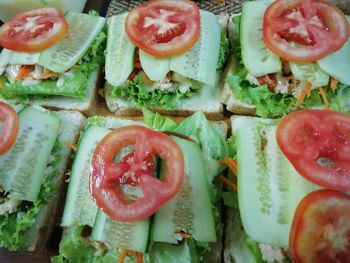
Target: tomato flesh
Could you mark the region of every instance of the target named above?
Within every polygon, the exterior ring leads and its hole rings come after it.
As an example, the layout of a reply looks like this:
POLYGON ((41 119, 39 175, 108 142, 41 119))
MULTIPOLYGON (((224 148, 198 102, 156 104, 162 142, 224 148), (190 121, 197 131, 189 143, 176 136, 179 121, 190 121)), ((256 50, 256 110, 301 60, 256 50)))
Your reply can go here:
POLYGON ((120 221, 133 221, 145 219, 157 211, 163 204, 171 199, 181 188, 184 176, 184 158, 180 147, 168 136, 141 126, 126 126, 113 131, 103 138, 96 148, 92 160, 92 170, 90 178, 90 191, 97 204, 110 218, 120 221), (165 177, 160 180, 153 176, 154 165, 153 156, 157 156, 161 159, 166 162, 166 169, 165 177), (127 185, 136 186, 140 188, 142 192, 142 197, 131 200, 122 189, 127 185), (119 163, 114 162, 115 157, 120 153, 122 149, 134 145, 134 150, 123 158, 119 163))
POLYGON ((290 114, 279 123, 276 133, 277 143, 284 154, 299 173, 304 177, 314 183, 324 187, 342 191, 350 191, 350 115, 329 110, 300 110, 290 114))
POLYGON ((188 0, 180 0, 176 1, 168 0, 153 0, 131 10, 126 19, 125 24, 125 28, 129 38, 133 44, 151 55, 158 57, 168 57, 180 54, 191 48, 195 43, 199 37, 200 33, 200 15, 198 7, 192 2, 188 0))
POLYGON ((287 61, 300 62, 310 62, 318 60, 341 48, 350 36, 350 28, 348 20, 342 12, 335 6, 324 1, 312 0, 277 0, 268 7, 264 15, 263 28, 263 39, 267 47, 287 61))
POLYGON ((311 193, 304 198, 299 204, 296 210, 293 221, 290 234, 289 244, 290 252, 295 263, 312 262, 336 262, 343 263, 350 262, 350 196, 333 190, 327 190, 323 189, 311 193))
POLYGON ((14 143, 17 137, 19 124, 19 120, 18 116, 16 112, 12 107, 7 104, 3 102, 0 102, 0 154, 2 154, 9 150, 14 143))
POLYGON ((51 46, 64 38, 68 29, 68 26, 61 11, 52 7, 44 7, 24 12, 17 15, 0 27, 0 45, 5 48, 16 51, 25 52, 33 52, 40 51, 51 46))

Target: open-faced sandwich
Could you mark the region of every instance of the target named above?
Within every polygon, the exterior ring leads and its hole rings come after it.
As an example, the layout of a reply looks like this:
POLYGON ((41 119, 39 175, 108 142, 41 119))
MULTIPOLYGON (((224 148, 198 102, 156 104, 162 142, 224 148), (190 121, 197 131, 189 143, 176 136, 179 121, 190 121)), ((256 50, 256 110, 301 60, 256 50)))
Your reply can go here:
POLYGON ((218 162, 228 155, 228 146, 226 142, 227 124, 223 122, 210 123, 202 112, 198 112, 178 124, 157 114, 144 111, 144 122, 107 117, 95 117, 89 118, 88 124, 80 139, 72 168, 65 207, 61 224, 64 228, 63 238, 60 245, 60 255, 54 258, 53 262, 122 262, 221 262, 222 234, 221 212, 218 203, 220 191, 216 184, 215 177, 225 168, 218 162))
POLYGON ((229 23, 233 48, 233 53, 226 77, 223 100, 228 110, 238 114, 258 115, 264 117, 275 117, 284 115, 295 109, 302 108, 330 108, 340 111, 350 112, 350 26, 347 18, 336 6, 326 1, 320 0, 280 0, 274 1, 265 0, 261 1, 250 1, 243 3, 241 14, 232 17, 229 23))
POLYGON ((350 190, 350 115, 330 110, 303 109, 292 113, 282 119, 260 119, 255 117, 235 116, 231 118, 236 152, 237 168, 237 192, 236 207, 228 211, 225 248, 225 262, 350 262, 350 198, 348 194, 350 190))
POLYGON ((4 247, 10 250, 42 250, 45 246, 51 232, 56 216, 55 209, 59 192, 64 180, 64 174, 71 150, 67 145, 73 145, 85 123, 85 118, 80 112, 66 111, 51 112, 39 107, 18 105, 12 106, 4 102, 0 102, 0 247, 4 247))
POLYGON ((0 97, 17 101, 28 104, 38 104, 54 108, 78 110, 88 112, 95 101, 96 89, 98 74, 104 60, 104 54, 106 35, 103 31, 106 19, 93 13, 87 14, 68 12, 64 16, 58 9, 51 7, 43 7, 18 14, 0 27, 0 45, 2 49, 0 55, 0 97))
POLYGON ((223 114, 223 107, 221 102, 220 75, 228 53, 228 40, 226 34, 228 16, 217 16, 205 10, 200 10, 193 1, 185 0, 174 1, 168 0, 158 0, 144 3, 127 13, 110 17, 108 23, 108 35, 105 70, 106 78, 106 84, 104 92, 108 109, 120 115, 134 115, 141 114, 139 108, 143 106, 159 112, 174 115, 188 115, 197 111, 202 111, 210 118, 221 118, 223 114))

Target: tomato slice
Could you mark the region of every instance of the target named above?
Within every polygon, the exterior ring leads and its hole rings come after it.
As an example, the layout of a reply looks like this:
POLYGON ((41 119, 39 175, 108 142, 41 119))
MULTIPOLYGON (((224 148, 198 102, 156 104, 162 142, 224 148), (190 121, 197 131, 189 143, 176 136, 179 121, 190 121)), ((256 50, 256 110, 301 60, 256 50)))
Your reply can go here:
POLYGON ((9 150, 14 143, 16 139, 18 133, 19 119, 17 113, 12 107, 7 104, 3 102, 0 102, 0 154, 2 154, 9 150))
POLYGON ((68 29, 68 26, 61 11, 58 9, 51 7, 43 7, 21 13, 12 18, 0 27, 0 45, 5 48, 16 51, 25 52, 33 52, 40 51, 51 46, 64 38, 68 29))
POLYGON ((200 14, 199 9, 193 1, 185 0, 154 0, 145 3, 131 10, 126 18, 125 24, 125 28, 129 38, 132 43, 139 48, 152 55, 158 57, 168 57, 180 54, 191 48, 199 38, 200 32, 200 14))
POLYGON ((280 122, 277 128, 276 135, 278 145, 282 151, 297 171, 304 177, 314 183, 324 187, 342 191, 350 191, 350 115, 330 110, 309 110, 302 110, 291 113, 280 122))
POLYGON ((299 204, 294 215, 289 238, 289 248, 294 262, 299 263, 310 262, 327 263, 332 262, 345 263, 350 262, 350 196, 343 193, 332 190, 323 189, 308 194, 299 204))
POLYGON ((300 62, 310 62, 318 60, 339 49, 346 42, 350 35, 350 28, 348 20, 342 12, 335 6, 325 1, 319 0, 277 0, 268 7, 264 15, 263 26, 263 39, 268 48, 287 61, 300 62))
POLYGON ((175 196, 175 195, 181 188, 184 176, 184 158, 180 147, 168 136, 162 133, 140 126, 127 126, 114 130, 101 140, 94 152, 92 160, 92 170, 90 178, 90 191, 97 204, 110 218, 120 221, 132 221, 141 220, 148 217, 154 213, 166 202, 175 196), (153 160, 153 156, 157 156, 166 162, 166 175, 160 180, 153 176, 153 171, 154 165, 153 160), (140 187, 143 196, 134 200, 130 199, 123 190, 124 185, 131 185, 140 187), (122 149, 131 145, 135 145, 135 150, 126 156, 118 163, 114 162, 115 157, 120 153, 122 149))

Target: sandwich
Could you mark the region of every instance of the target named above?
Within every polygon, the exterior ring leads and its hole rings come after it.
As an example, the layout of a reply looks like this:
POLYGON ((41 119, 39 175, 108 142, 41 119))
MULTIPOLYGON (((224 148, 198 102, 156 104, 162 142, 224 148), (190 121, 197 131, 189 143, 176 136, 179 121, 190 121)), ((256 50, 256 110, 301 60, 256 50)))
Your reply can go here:
POLYGON ((221 210, 219 209, 220 191, 215 178, 224 168, 218 161, 228 155, 228 147, 225 138, 227 131, 227 124, 223 122, 210 123, 202 112, 198 112, 178 124, 169 119, 145 110, 143 120, 129 120, 112 117, 90 117, 86 128, 80 138, 70 176, 66 202, 62 218, 63 235, 59 250, 60 254, 53 258, 53 262, 135 262, 221 262, 222 234, 221 210), (105 170, 106 166, 115 168, 105 170))
POLYGON ((348 262, 350 258, 349 217, 350 198, 348 194, 350 189, 349 140, 350 114, 329 110, 303 109, 292 113, 281 119, 263 119, 246 116, 231 116, 233 139, 232 147, 235 153, 232 157, 237 160, 237 192, 232 194, 232 205, 227 210, 224 257, 226 262, 348 262))
POLYGON ((92 111, 96 98, 96 89, 99 72, 104 61, 104 53, 106 38, 104 30, 106 19, 93 12, 87 14, 68 12, 64 16, 58 9, 51 7, 43 7, 21 13, 11 19, 0 28, 0 45, 2 49, 0 55, 0 97, 9 100, 17 101, 27 104, 36 104, 58 109, 78 110, 84 112, 92 111))
POLYGON ((186 116, 197 111, 203 111, 209 118, 220 119, 223 115, 223 107, 221 101, 220 77, 227 58, 229 47, 229 42, 227 38, 227 26, 228 16, 224 15, 217 16, 205 10, 199 10, 195 3, 187 0, 179 1, 149 1, 139 6, 127 13, 110 17, 108 23, 108 36, 106 54, 105 74, 106 84, 103 93, 109 110, 119 115, 132 116, 141 114, 140 107, 146 107, 163 114, 186 116))
POLYGON ((227 110, 237 114, 250 115, 257 115, 263 117, 279 117, 287 114, 292 110, 304 108, 328 108, 340 111, 349 112, 350 108, 349 88, 350 54, 350 26, 346 16, 334 5, 326 1, 313 0, 309 1, 288 1, 284 0, 272 1, 251 1, 243 3, 241 14, 232 16, 229 23, 230 39, 232 43, 232 56, 226 73, 224 89, 222 98, 227 110))
POLYGON ((0 144, 2 150, 0 156, 0 193, 1 197, 0 206, 0 247, 13 251, 35 250, 39 251, 44 249, 49 238, 56 216, 56 208, 60 190, 64 183, 66 165, 68 164, 71 148, 67 146, 74 143, 85 123, 85 118, 80 112, 66 111, 51 112, 38 106, 10 105, 4 102, 0 102, 1 125, 2 124, 0 144))

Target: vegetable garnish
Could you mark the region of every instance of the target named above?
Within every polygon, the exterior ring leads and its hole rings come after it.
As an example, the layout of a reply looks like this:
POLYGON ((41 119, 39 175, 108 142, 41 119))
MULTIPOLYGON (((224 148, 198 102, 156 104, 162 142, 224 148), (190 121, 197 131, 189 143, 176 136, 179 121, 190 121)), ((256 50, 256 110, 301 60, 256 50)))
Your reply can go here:
POLYGON ((325 108, 328 109, 330 105, 326 94, 327 87, 319 87, 319 89, 318 87, 319 91, 321 94, 324 104, 325 108))
POLYGON ((226 156, 223 160, 219 160, 219 163, 223 165, 226 165, 236 177, 237 175, 237 161, 231 158, 227 157, 226 156))
POLYGON ((0 138, 0 154, 2 154, 9 150, 14 143, 17 137, 19 124, 19 119, 17 114, 15 110, 9 105, 3 102, 0 102, 0 125, 0 138))
POLYGON ((350 115, 344 113, 328 110, 316 110, 306 109, 291 113, 280 122, 277 128, 276 135, 278 145, 284 154, 295 168, 298 173, 310 181, 321 186, 341 191, 350 191, 350 115))
POLYGON ((267 47, 284 59, 288 61, 299 62, 310 62, 318 60, 328 55, 341 48, 350 36, 350 28, 349 23, 342 11, 332 4, 325 1, 317 0, 276 0, 267 9, 264 15, 263 28, 263 39, 267 47))
POLYGON ((0 27, 0 45, 5 48, 16 51, 27 52, 41 51, 53 45, 65 37, 68 27, 61 10, 51 7, 43 7, 24 12, 17 15, 0 27))
POLYGON ((64 141, 64 145, 71 149, 72 149, 75 153, 78 149, 77 145, 74 144, 70 142, 66 141, 64 141))
POLYGON ((289 247, 293 261, 297 263, 308 262, 350 262, 350 196, 340 192, 325 189, 315 191, 307 195, 299 204, 295 212, 290 234, 289 247))
POLYGON ((181 188, 184 176, 184 159, 183 154, 179 146, 168 136, 163 133, 159 132, 140 126, 126 126, 113 131, 103 138, 96 148, 92 160, 92 170, 90 178, 90 191, 98 206, 112 219, 122 221, 134 221, 141 220, 148 217, 158 210, 163 204, 171 199, 181 188), (166 162, 166 170, 164 178, 160 180, 153 176, 153 169, 154 165, 153 156, 158 156, 161 160, 166 162), (140 188, 142 192, 142 197, 131 199, 127 197, 123 190, 124 186, 135 186, 140 188), (135 145, 135 150, 127 155, 118 163, 114 162, 115 157, 119 155, 124 147, 135 145))
POLYGON ((332 77, 330 79, 330 87, 333 91, 337 88, 338 82, 338 80, 332 77))
POLYGON ((151 55, 158 57, 168 57, 178 55, 193 47, 200 35, 200 14, 199 9, 193 1, 185 0, 179 0, 175 1, 169 0, 154 0, 145 3, 131 10, 128 15, 125 22, 125 28, 129 38, 133 44, 151 55))
POLYGON ((135 255, 136 257, 136 263, 142 263, 143 261, 143 253, 132 251, 128 249, 124 249, 126 248, 122 249, 121 250, 120 255, 118 260, 117 263, 124 263, 125 261, 126 256, 129 254, 135 255))
POLYGON ((228 186, 232 188, 232 190, 237 191, 238 187, 237 189, 237 184, 232 181, 231 180, 227 178, 222 175, 219 175, 220 180, 221 180, 228 186))

